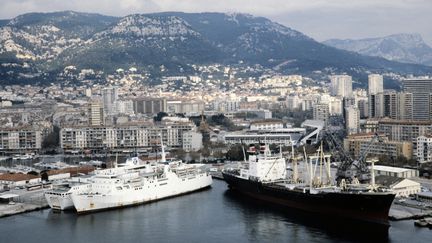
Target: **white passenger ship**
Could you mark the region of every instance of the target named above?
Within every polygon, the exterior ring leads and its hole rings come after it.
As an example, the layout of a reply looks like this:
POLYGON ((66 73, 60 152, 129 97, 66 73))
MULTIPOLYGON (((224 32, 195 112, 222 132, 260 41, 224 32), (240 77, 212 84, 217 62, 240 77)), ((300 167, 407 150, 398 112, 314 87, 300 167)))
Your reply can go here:
POLYGON ((49 206, 55 210, 69 210, 74 209, 74 205, 70 196, 73 193, 77 193, 83 191, 88 190, 90 184, 82 182, 76 182, 70 181, 72 182, 67 182, 59 184, 53 186, 53 189, 46 191, 44 194, 49 206))
POLYGON ((180 161, 173 161, 169 162, 165 160, 164 148, 162 150, 162 161, 165 161, 145 170, 126 171, 122 174, 110 175, 99 175, 95 176, 88 191, 77 193, 73 193, 71 196, 73 203, 78 213, 82 213, 134 205, 145 203, 192 192, 205 188, 210 187, 212 183, 212 178, 209 173, 201 169, 202 165, 185 164, 180 161))
POLYGON ((63 183, 55 184, 51 190, 47 190, 44 194, 49 206, 55 210, 70 210, 74 209, 74 205, 71 196, 72 194, 81 193, 88 191, 95 176, 111 176, 119 174, 125 174, 125 172, 134 170, 145 169, 151 165, 141 160, 137 157, 126 159, 126 163, 120 167, 107 169, 98 170, 94 171, 94 175, 86 177, 73 178, 73 179, 63 183))

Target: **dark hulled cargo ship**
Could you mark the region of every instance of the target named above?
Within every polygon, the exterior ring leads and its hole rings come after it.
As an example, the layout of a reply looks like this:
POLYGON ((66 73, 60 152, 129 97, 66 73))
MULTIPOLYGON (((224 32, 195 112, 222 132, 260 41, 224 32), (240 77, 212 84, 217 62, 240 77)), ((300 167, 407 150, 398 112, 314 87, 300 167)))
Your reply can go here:
MULTIPOLYGON (((296 209, 315 214, 325 216, 332 220, 336 217, 342 219, 354 220, 358 222, 369 223, 385 226, 389 226, 388 215, 389 210, 395 195, 394 193, 380 189, 376 187, 366 186, 360 184, 339 186, 332 186, 329 184, 317 183, 313 167, 317 170, 317 163, 309 165, 310 177, 309 183, 298 183, 298 179, 294 182, 286 179, 287 175, 285 159, 280 156, 272 156, 266 146, 259 154, 255 154, 254 151, 249 151, 249 160, 244 168, 236 169, 228 169, 223 171, 223 176, 230 189, 253 198, 292 209, 296 209)), ((326 167, 330 170, 330 166, 326 167)))

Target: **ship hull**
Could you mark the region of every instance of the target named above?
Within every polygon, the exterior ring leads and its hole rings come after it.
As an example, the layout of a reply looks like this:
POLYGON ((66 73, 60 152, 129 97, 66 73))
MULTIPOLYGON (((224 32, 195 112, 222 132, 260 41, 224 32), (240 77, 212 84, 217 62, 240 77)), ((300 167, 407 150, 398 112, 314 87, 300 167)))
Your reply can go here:
POLYGON ((46 193, 45 196, 49 206, 54 210, 70 210, 74 209, 74 205, 70 195, 66 194, 59 195, 55 195, 46 193))
POLYGON ((190 180, 186 179, 184 180, 180 178, 162 181, 160 184, 152 184, 149 186, 131 187, 130 190, 124 190, 120 193, 112 193, 108 195, 102 194, 76 194, 71 195, 74 206, 79 214, 87 213, 117 208, 132 206, 146 203, 182 195, 190 193, 210 187, 212 183, 211 175, 203 174, 202 175, 190 180))
POLYGON ((263 184, 257 181, 252 181, 240 178, 238 176, 227 173, 223 173, 223 177, 231 189, 255 199, 279 205, 286 208, 299 210, 327 217, 331 220, 335 218, 350 220, 370 224, 375 224, 387 227, 389 226, 388 217, 389 210, 395 195, 390 193, 356 193, 330 192, 311 194, 308 191, 304 192, 300 190, 289 189, 275 184, 263 184))

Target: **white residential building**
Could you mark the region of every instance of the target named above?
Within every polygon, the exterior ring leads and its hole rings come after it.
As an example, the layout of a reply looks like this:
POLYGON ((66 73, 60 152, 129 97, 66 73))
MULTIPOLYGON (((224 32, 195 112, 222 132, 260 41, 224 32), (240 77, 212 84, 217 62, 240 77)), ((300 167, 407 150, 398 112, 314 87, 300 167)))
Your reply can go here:
POLYGON ((332 115, 341 115, 343 111, 342 107, 343 105, 343 100, 338 97, 330 97, 328 102, 329 108, 329 113, 332 115))
POLYGON ((183 122, 163 121, 159 126, 151 123, 144 124, 140 123, 126 123, 108 126, 77 126, 63 127, 60 131, 60 145, 64 150, 89 149, 98 150, 107 148, 116 149, 155 146, 159 145, 161 134, 165 145, 172 147, 182 147, 183 141, 183 133, 195 130, 196 126, 191 122, 183 122))
POLYGON ((416 153, 417 161, 420 163, 432 162, 432 136, 420 136, 417 138, 416 149, 416 153))
POLYGON ((327 104, 315 104, 313 108, 313 119, 315 120, 319 120, 324 121, 324 124, 327 125, 329 118, 330 114, 329 109, 329 105, 327 104))
POLYGON ((240 109, 240 103, 241 103, 239 98, 227 98, 229 99, 217 100, 213 102, 213 106, 215 111, 224 112, 232 112, 236 111, 240 109))
POLYGON ((104 123, 104 110, 101 103, 97 101, 93 101, 89 103, 88 114, 89 120, 89 124, 93 126, 97 126, 105 124, 104 123))
POLYGON ((92 95, 92 89, 91 88, 87 88, 85 91, 86 98, 87 97, 91 97, 92 95))
POLYGON ((23 127, 4 128, 0 128, 0 151, 5 150, 37 150, 41 149, 43 137, 42 139, 43 130, 36 126, 21 126, 23 127))
POLYGON ((114 107, 114 103, 117 101, 118 97, 118 88, 116 87, 107 87, 102 90, 103 105, 106 115, 113 115, 115 110, 114 107))
POLYGON ((371 74, 369 75, 368 76, 368 95, 381 93, 383 92, 383 76, 378 74, 371 74))
POLYGON ((336 96, 347 97, 351 97, 352 95, 352 77, 348 75, 333 75, 330 77, 331 81, 331 95, 336 96))
POLYGON ((119 100, 115 102, 114 101, 115 114, 120 114, 133 115, 134 113, 133 103, 132 100, 119 100))
POLYGON ((169 113, 176 114, 180 113, 185 114, 200 114, 204 111, 205 105, 205 103, 201 101, 190 101, 178 100, 175 100, 171 101, 167 101, 167 112, 169 113))
POLYGON ((360 112, 358 108, 354 106, 350 106, 346 108, 345 109, 345 121, 346 129, 348 134, 355 134, 359 132, 360 124, 360 112))
POLYGON ((281 120, 273 119, 265 119, 267 120, 262 120, 251 122, 250 129, 251 130, 255 131, 258 130, 271 130, 282 129, 284 126, 283 122, 281 120))
POLYGON ((0 107, 11 107, 12 106, 12 102, 8 100, 2 100, 4 101, 0 101, 0 107))
POLYGON ((199 150, 203 147, 202 140, 203 137, 201 133, 193 131, 183 132, 183 150, 185 150, 187 152, 193 151, 197 151, 199 150))
POLYGON ((292 96, 288 96, 286 99, 286 105, 287 109, 293 111, 291 110, 296 110, 300 108, 301 108, 302 104, 302 100, 296 95, 292 96))

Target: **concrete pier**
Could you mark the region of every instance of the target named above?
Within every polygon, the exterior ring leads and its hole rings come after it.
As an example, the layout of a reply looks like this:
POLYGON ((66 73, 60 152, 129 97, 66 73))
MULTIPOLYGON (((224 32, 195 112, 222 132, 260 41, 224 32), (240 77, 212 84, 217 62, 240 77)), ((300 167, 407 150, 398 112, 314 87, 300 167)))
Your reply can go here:
POLYGON ((221 172, 210 172, 211 175, 213 179, 224 180, 221 172))
POLYGON ((431 209, 427 209, 411 207, 404 205, 393 203, 391 209, 390 207, 389 215, 389 219, 394 220, 403 220, 414 219, 418 219, 430 216, 432 216, 432 211, 431 209))
POLYGON ((19 214, 32 211, 48 208, 49 206, 44 196, 44 190, 42 189, 30 191, 26 191, 24 188, 20 190, 11 190, 11 193, 19 195, 19 198, 12 203, 14 204, 4 203, 0 203, 0 218, 3 217, 19 214))
POLYGON ((0 205, 0 218, 28 212, 38 210, 44 209, 49 207, 47 203, 42 205, 36 204, 21 203, 17 203, 14 205, 0 205))

